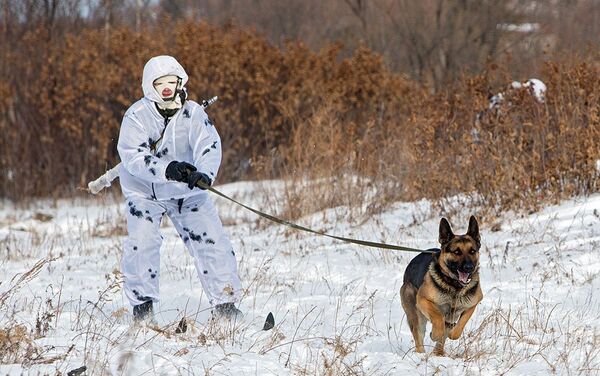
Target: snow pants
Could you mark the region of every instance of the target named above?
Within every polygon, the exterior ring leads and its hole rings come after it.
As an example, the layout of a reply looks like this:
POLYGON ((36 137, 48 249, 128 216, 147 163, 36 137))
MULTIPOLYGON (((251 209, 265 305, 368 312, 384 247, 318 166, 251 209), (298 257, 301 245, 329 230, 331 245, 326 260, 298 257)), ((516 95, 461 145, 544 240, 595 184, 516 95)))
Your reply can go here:
POLYGON ((159 231, 161 220, 164 214, 168 215, 192 257, 202 286, 211 305, 238 301, 241 290, 241 286, 237 271, 237 264, 233 248, 212 202, 206 194, 200 194, 180 200, 155 200, 138 197, 130 197, 126 199, 128 237, 124 240, 121 267, 124 278, 124 291, 131 305, 137 305, 149 300, 159 301, 160 249, 163 239, 159 231))

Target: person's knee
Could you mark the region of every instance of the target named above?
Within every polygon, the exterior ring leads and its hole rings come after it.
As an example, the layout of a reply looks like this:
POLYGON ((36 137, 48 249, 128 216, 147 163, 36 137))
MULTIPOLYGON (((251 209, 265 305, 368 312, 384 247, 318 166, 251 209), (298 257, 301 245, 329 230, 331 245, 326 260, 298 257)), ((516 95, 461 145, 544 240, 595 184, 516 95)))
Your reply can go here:
POLYGON ((125 250, 125 251, 137 253, 150 253, 159 252, 162 244, 160 237, 156 238, 157 237, 149 237, 147 238, 130 238, 125 250))
POLYGON ((160 233, 158 225, 150 225, 142 223, 143 224, 132 225, 128 226, 128 240, 131 245, 138 248, 159 247, 162 243, 162 237, 160 233))

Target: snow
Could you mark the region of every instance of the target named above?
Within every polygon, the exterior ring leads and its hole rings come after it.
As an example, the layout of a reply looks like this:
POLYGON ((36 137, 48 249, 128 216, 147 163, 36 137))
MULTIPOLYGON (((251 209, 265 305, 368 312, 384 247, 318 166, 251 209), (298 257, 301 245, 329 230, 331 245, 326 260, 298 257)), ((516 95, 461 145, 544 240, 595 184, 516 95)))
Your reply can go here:
POLYGON ((539 23, 525 23, 517 24, 503 23, 497 25, 497 29, 504 31, 516 32, 521 33, 530 33, 534 32, 539 31, 541 27, 539 23))
MULTIPOLYGON (((190 258, 170 223, 164 220, 161 268, 161 301, 156 307, 156 327, 132 327, 130 310, 121 290, 119 263, 124 221, 120 198, 105 194, 95 198, 35 202, 25 208, 3 201, 0 216, 0 330, 25 326, 36 360, 24 363, 26 348, 0 366, 0 374, 62 374, 85 365, 88 375, 110 374, 306 375, 344 374, 373 375, 497 375, 600 374, 600 313, 599 294, 600 195, 576 198, 526 216, 511 214, 493 220, 499 231, 490 231, 491 223, 482 223, 481 275, 484 298, 459 340, 446 342, 447 357, 431 356, 431 341, 426 337, 427 354, 416 354, 399 297, 403 271, 414 253, 364 248, 270 224, 218 197, 214 199, 234 243, 245 294, 240 306, 245 315, 238 323, 210 322, 210 310, 190 258), (174 334, 174 329, 185 314, 190 327, 186 333, 174 334), (275 314, 275 329, 261 331, 268 312, 275 314), (36 274, 27 272, 45 258, 36 274)), ((435 247, 440 216, 427 200, 413 203, 397 203, 387 211, 357 225, 344 220, 346 208, 330 209, 301 219, 299 223, 340 235, 425 249, 435 247)), ((244 182, 216 187, 246 204, 260 208, 266 189, 283 189, 282 182, 252 183, 244 182)), ((465 233, 470 213, 465 212, 450 218, 455 233, 465 233)))

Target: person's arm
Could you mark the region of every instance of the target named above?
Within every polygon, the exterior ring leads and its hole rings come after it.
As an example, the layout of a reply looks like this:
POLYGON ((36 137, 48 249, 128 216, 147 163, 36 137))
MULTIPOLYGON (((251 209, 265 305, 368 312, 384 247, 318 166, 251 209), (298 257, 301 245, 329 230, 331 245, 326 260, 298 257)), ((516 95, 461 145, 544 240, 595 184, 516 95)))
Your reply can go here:
POLYGON ((221 142, 220 137, 212 123, 204 111, 200 109, 196 114, 197 118, 192 123, 192 128, 190 134, 190 143, 193 152, 194 164, 199 172, 204 174, 210 179, 211 183, 214 182, 219 169, 222 157, 221 142))
POLYGON ((149 144, 150 140, 149 136, 142 125, 134 116, 126 114, 122 122, 117 148, 122 162, 126 170, 133 175, 137 177, 152 183, 166 182, 167 180, 165 173, 168 163, 160 158, 156 157, 152 152, 149 144))

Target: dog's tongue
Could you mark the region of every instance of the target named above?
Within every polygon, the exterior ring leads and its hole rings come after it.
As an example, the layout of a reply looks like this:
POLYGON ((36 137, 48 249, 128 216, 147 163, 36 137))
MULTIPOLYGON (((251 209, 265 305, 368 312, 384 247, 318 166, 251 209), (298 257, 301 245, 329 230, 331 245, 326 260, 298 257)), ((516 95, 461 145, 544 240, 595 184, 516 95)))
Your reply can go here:
POLYGON ((470 274, 469 273, 465 273, 460 271, 458 271, 459 281, 465 284, 468 283, 469 278, 470 274))

